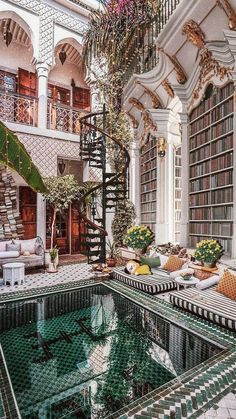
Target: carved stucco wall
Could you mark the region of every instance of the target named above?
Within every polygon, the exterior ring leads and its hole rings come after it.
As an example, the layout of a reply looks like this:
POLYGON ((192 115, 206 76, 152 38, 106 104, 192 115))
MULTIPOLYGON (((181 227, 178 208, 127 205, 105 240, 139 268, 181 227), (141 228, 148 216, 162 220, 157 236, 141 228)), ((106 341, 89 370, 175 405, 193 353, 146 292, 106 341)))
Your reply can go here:
POLYGON ((40 171, 43 176, 52 176, 57 175, 57 156, 75 160, 80 159, 79 150, 79 143, 73 142, 72 141, 52 139, 48 137, 37 136, 19 133, 17 133, 19 138, 25 146, 27 150, 30 154, 34 162, 40 171))
POLYGON ((35 58, 39 61, 46 62, 50 65, 53 63, 53 53, 54 47, 53 43, 54 23, 58 24, 74 32, 79 34, 83 34, 86 29, 87 25, 78 18, 76 18, 72 15, 39 0, 7 0, 11 3, 17 5, 22 8, 26 9, 38 15, 40 20, 39 49, 39 56, 35 58))

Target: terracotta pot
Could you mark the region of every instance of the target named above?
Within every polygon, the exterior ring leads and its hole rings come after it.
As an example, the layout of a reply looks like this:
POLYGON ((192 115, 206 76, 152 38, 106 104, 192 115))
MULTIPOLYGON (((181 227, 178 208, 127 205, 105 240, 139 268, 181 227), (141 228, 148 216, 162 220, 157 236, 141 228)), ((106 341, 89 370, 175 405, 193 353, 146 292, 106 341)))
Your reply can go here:
POLYGON ((107 258, 106 261, 107 266, 110 267, 115 267, 117 262, 117 260, 113 258, 107 258))
POLYGON ((212 262, 203 262, 203 266, 206 268, 212 268, 216 267, 216 261, 212 262))

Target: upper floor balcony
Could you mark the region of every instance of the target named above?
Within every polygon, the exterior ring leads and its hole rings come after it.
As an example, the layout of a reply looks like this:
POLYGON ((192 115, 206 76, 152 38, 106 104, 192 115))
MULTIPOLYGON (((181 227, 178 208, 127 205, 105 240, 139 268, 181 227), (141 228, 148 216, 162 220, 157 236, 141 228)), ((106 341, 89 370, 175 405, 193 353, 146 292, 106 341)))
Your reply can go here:
POLYGON ((127 67, 125 73, 125 79, 127 83, 133 74, 142 74, 151 71, 158 64, 159 58, 159 54, 157 46, 157 40, 159 35, 162 31, 167 23, 170 19, 179 4, 180 4, 181 0, 160 0, 158 13, 154 16, 152 22, 149 27, 145 30, 138 30, 135 34, 133 38, 133 42, 131 42, 128 53, 129 57, 133 57, 131 61, 127 67))

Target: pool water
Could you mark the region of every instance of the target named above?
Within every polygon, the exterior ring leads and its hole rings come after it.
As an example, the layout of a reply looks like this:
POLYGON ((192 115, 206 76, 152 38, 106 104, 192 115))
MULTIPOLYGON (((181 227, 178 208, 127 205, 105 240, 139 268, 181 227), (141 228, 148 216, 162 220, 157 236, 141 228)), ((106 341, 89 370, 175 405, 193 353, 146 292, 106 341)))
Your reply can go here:
POLYGON ((104 418, 144 395, 164 384, 221 351, 221 349, 139 306, 103 285, 99 285, 70 292, 59 293, 41 298, 6 304, 0 307, 0 339, 18 405, 23 419, 90 418, 104 418))

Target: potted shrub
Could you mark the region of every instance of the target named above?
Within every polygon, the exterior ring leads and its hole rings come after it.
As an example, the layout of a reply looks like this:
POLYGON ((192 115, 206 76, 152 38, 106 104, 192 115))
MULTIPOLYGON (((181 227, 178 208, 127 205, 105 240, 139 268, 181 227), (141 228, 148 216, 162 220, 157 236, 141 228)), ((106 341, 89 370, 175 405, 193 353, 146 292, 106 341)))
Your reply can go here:
POLYGON ((197 260, 201 262, 205 267, 210 268, 211 268, 216 266, 216 262, 220 259, 224 252, 222 245, 220 244, 218 240, 210 239, 212 240, 203 240, 196 245, 196 249, 194 255, 196 259, 197 260))
POLYGON ((108 257, 106 259, 106 263, 108 267, 115 267, 117 262, 118 251, 116 247, 114 241, 112 244, 109 239, 107 242, 107 251, 108 257))
POLYGON ((49 250, 50 261, 48 269, 48 272, 54 273, 52 272, 57 272, 57 267, 59 259, 58 256, 58 249, 56 246, 49 250))
POLYGON ((138 256, 146 251, 147 247, 148 246, 152 243, 155 237, 154 233, 152 232, 148 226, 144 225, 140 225, 138 226, 134 226, 128 229, 124 239, 124 243, 128 246, 135 250, 137 256, 138 256))
MULTIPOLYGON (((55 266, 56 260, 58 264, 58 248, 54 245, 55 239, 56 217, 57 213, 63 210, 68 209, 70 204, 78 197, 79 193, 79 186, 73 175, 68 175, 64 176, 54 176, 45 178, 45 184, 47 188, 47 191, 44 195, 45 198, 52 207, 53 212, 50 229, 51 233, 49 254, 50 258, 50 262, 55 266)), ((51 269, 48 271, 53 272, 51 269)))

